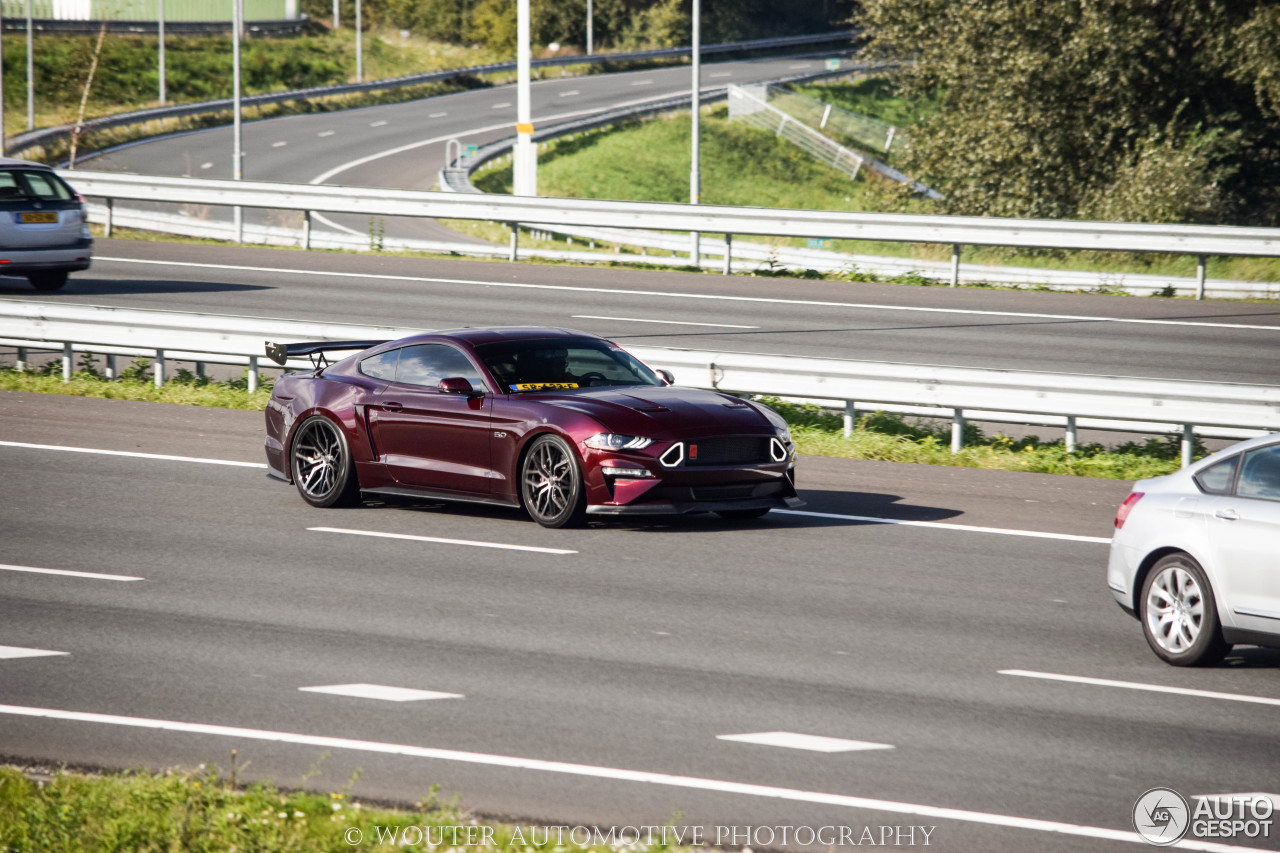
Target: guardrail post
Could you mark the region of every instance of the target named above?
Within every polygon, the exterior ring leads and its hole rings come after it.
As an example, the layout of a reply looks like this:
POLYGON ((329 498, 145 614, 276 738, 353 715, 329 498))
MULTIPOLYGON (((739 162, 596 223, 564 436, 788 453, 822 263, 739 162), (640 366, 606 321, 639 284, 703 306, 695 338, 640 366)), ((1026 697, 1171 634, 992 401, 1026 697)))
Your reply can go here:
POLYGON ((112 236, 113 227, 114 199, 108 197, 106 200, 106 217, 104 225, 104 237, 109 238, 112 236))
POLYGON ((1202 255, 1197 256, 1197 281, 1196 300, 1204 300, 1206 278, 1206 257, 1202 255))
POLYGON ((311 232, 312 224, 311 211, 307 210, 303 212, 302 237, 302 249, 309 251, 311 247, 311 232))
POLYGON ((118 378, 117 370, 116 357, 114 354, 106 354, 105 359, 104 376, 109 380, 114 380, 118 378))
POLYGON ((722 275, 731 275, 732 251, 732 234, 726 233, 724 237, 724 254, 722 275))
POLYGON ((259 369, 257 356, 249 356, 249 365, 247 373, 247 388, 250 393, 254 392, 258 389, 259 383, 259 369))
POLYGON ((162 387, 165 381, 165 351, 162 349, 156 349, 156 356, 153 367, 154 369, 154 383, 157 388, 162 387))
POLYGON ((518 257, 518 245, 519 223, 509 223, 511 230, 509 253, 508 262, 516 262, 518 257))
POLYGON ((27 348, 23 347, 18 347, 17 349, 15 367, 15 371, 20 372, 24 372, 28 369, 27 352, 27 348))
POLYGON ((64 382, 69 382, 72 378, 74 370, 74 351, 72 343, 69 342, 64 344, 62 360, 62 373, 64 382))
POLYGON ((1077 425, 1075 416, 1068 416, 1066 420, 1065 442, 1065 446, 1068 453, 1073 453, 1076 448, 1078 439, 1077 432, 1077 425))
POLYGON ((1191 464, 1193 455, 1195 438, 1193 425, 1188 424, 1183 426, 1181 442, 1181 467, 1185 468, 1191 464))
POLYGON ((957 407, 954 411, 951 433, 951 452, 958 453, 962 449, 963 443, 963 434, 965 423, 964 410, 957 407))
POLYGON ((954 287, 958 286, 961 246, 960 244, 953 244, 952 248, 951 265, 951 276, 950 287, 954 287))
POLYGON ((206 367, 204 362, 195 362, 195 374, 197 378, 203 378, 206 374, 206 367))
POLYGON ((858 416, 855 401, 846 401, 843 416, 843 435, 846 439, 851 437, 855 428, 858 416))

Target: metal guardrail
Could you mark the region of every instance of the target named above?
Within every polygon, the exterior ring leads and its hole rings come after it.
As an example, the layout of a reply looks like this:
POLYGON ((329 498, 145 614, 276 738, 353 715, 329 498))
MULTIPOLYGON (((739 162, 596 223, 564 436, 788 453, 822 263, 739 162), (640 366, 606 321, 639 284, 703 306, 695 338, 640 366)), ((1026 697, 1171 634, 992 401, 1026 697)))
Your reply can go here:
MULTIPOLYGON (((885 404, 931 408, 952 418, 952 450, 959 450, 965 421, 976 411, 1017 415, 1066 417, 1067 447, 1073 447, 1079 418, 1104 426, 1118 422, 1149 424, 1152 432, 1165 432, 1171 423, 1182 426, 1184 464, 1189 463, 1196 427, 1280 431, 1280 386, 1270 386, 1000 370, 635 347, 629 351, 654 367, 671 370, 680 385, 732 392, 843 401, 848 432, 857 408, 873 409, 885 404)), ((0 345, 19 347, 19 359, 25 361, 27 348, 62 350, 64 379, 71 378, 75 351, 154 354, 156 385, 164 383, 166 360, 248 363, 250 388, 256 388, 264 341, 396 339, 422 330, 62 304, 0 301, 0 345)))
POLYGON ((768 87, 764 85, 747 87, 731 85, 728 92, 730 121, 741 120, 788 140, 816 159, 854 179, 863 165, 866 158, 814 129, 767 102, 762 96, 768 87))
MULTIPOLYGON (((423 73, 360 83, 339 84, 242 97, 242 109, 285 102, 387 90, 490 74, 516 71, 516 62, 504 62, 423 73)), ((139 110, 86 120, 81 127, 81 137, 96 131, 163 120, 224 112, 233 109, 233 99, 228 98, 202 102, 139 110)), ((641 61, 680 57, 691 53, 691 47, 674 48, 624 53, 599 53, 588 56, 558 57, 532 60, 532 67, 541 68, 641 61)), ((858 31, 849 30, 821 34, 754 40, 701 47, 702 55, 720 53, 771 49, 851 40, 858 31)), ((18 134, 9 139, 5 153, 11 156, 69 138, 75 126, 69 124, 18 134)))
MULTIPOLYGON (((158 35, 159 26, 157 20, 67 20, 48 18, 35 18, 32 22, 32 33, 84 35, 96 35, 105 23, 108 33, 158 35)), ((252 20, 245 23, 245 31, 250 38, 263 37, 297 35, 316 25, 305 16, 295 19, 269 20, 252 20)), ((187 21, 170 19, 165 22, 166 33, 170 35, 215 34, 230 33, 233 25, 229 19, 224 21, 187 21)), ((25 17, 5 17, 0 23, 3 30, 11 32, 25 32, 26 24, 25 17)))

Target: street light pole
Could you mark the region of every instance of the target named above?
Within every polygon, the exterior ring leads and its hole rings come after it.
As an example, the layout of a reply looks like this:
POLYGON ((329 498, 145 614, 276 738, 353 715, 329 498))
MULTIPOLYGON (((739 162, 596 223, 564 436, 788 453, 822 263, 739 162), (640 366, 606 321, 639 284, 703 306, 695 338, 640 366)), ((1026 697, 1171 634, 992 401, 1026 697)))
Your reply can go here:
POLYGON ((593 0, 587 0, 587 19, 586 52, 588 56, 593 55, 593 0))
POLYGON ((4 107, 3 84, 3 5, 0 1, 0 157, 4 157, 5 149, 4 107))
MULTIPOLYGON (((699 148, 700 136, 700 0, 692 0, 692 79, 691 112, 692 117, 691 140, 690 204, 700 205, 700 152, 699 148)), ((700 233, 694 230, 691 234, 690 262, 697 267, 700 263, 700 233)))
POLYGON ((532 140, 533 126, 531 118, 530 87, 531 45, 530 0, 517 0, 517 137, 513 167, 514 194, 521 196, 537 196, 537 152, 532 140))
POLYGON ((356 47, 356 82, 363 82, 362 34, 362 4, 361 0, 355 0, 355 25, 356 47))
MULTIPOLYGON (((241 0, 232 0, 233 10, 233 90, 233 180, 239 181, 243 179, 242 162, 241 71, 241 38, 243 9, 241 0)), ((243 242, 243 209, 237 205, 233 212, 235 236, 237 242, 243 242)))
POLYGON ((34 84, 33 41, 32 0, 26 0, 26 40, 27 108, 28 129, 32 131, 35 127, 34 84))
POLYGON ((167 93, 166 80, 165 30, 165 21, 164 0, 158 0, 158 4, 159 70, 159 100, 160 106, 165 106, 167 93))
POLYGON ((333 30, 335 34, 339 27, 339 6, 340 0, 333 0, 333 30))

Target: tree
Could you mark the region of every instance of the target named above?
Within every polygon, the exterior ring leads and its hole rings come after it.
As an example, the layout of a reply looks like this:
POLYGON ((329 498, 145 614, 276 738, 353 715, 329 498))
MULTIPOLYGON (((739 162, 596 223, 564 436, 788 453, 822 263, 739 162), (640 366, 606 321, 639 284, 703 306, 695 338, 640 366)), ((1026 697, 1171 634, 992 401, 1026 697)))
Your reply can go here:
POLYGON ((866 27, 872 54, 902 62, 895 76, 906 95, 939 94, 939 111, 911 131, 905 164, 914 176, 943 192, 949 213, 1030 217, 1278 224, 1280 211, 1280 8, 1264 0, 864 0, 858 22, 866 27))

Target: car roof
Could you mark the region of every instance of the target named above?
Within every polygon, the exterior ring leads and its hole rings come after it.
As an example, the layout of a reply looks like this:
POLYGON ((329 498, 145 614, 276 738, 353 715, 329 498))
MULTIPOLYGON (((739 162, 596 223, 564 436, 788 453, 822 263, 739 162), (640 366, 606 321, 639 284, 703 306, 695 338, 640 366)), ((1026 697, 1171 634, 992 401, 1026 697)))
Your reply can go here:
POLYGON ((6 158, 0 157, 0 168, 12 168, 17 167, 48 171, 52 171, 51 167, 37 162, 12 158, 6 158))
POLYGON ((394 343, 400 345, 437 340, 444 338, 466 343, 472 346, 509 341, 584 338, 603 340, 600 336, 585 332, 557 327, 529 326, 496 326, 494 327, 472 327, 434 331, 405 338, 394 343))

